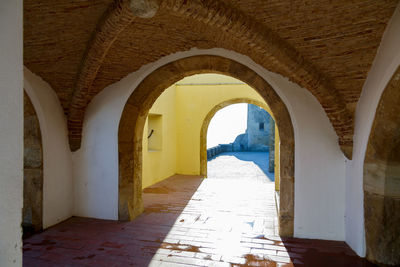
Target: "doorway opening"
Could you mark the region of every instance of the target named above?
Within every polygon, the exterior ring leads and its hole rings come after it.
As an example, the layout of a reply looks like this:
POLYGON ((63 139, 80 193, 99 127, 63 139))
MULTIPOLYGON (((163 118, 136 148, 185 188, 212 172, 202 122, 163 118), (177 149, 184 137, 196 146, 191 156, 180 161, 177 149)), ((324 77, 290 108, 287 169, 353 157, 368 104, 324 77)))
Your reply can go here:
MULTIPOLYGON (((225 176, 238 179, 246 179, 246 178, 263 180, 271 182, 275 182, 275 162, 279 162, 279 138, 274 120, 268 111, 259 106, 252 104, 243 103, 239 104, 232 104, 217 111, 209 123, 206 142, 207 144, 207 177, 220 177, 225 176), (240 171, 234 167, 242 164, 245 167, 240 171), (276 147, 278 151, 275 156, 275 151, 276 147), (225 166, 225 168, 220 167, 225 166)), ((276 189, 279 191, 279 184, 276 189)))
MULTIPOLYGON (((270 85, 261 77, 251 69, 233 60, 218 56, 203 55, 184 58, 169 63, 152 72, 139 84, 128 99, 123 110, 120 122, 118 135, 119 143, 119 220, 131 220, 143 212, 142 188, 143 174, 143 140, 145 125, 150 109, 159 96, 168 88, 185 77, 190 75, 207 73, 214 74, 222 74, 236 79, 247 85, 267 103, 271 110, 278 128, 280 137, 280 177, 279 232, 281 236, 293 236, 294 204, 294 135, 292 122, 286 106, 270 85)), ((188 130, 195 130, 202 134, 201 124, 198 128, 187 127, 177 135, 177 140, 187 140, 189 144, 194 135, 188 134, 188 130)), ((210 95, 217 95, 211 94, 204 99, 192 98, 186 103, 189 107, 196 104, 210 103, 207 99, 210 95)), ((203 150, 198 140, 203 139, 199 137, 197 141, 193 139, 193 143, 197 143, 198 147, 195 151, 200 151, 197 164, 207 158, 201 156, 203 150)), ((182 121, 190 122, 191 118, 186 116, 182 121)), ((216 109, 217 103, 210 109, 216 109)), ((179 151, 186 151, 185 146, 179 151)), ((182 166, 190 166, 188 163, 182 166)), ((187 157, 183 156, 184 162, 187 157)), ((201 119, 205 120, 206 115, 201 119)), ((191 153, 194 151, 187 150, 191 153)))
MULTIPOLYGON (((275 202, 279 200, 279 195, 275 195, 275 169, 275 146, 279 148, 279 137, 275 139, 275 123, 267 103, 250 87, 241 81, 231 77, 219 74, 197 74, 188 76, 167 88, 155 101, 150 109, 145 122, 142 140, 142 162, 143 166, 142 179, 144 213, 159 213, 166 210, 177 215, 175 219, 172 215, 165 219, 172 228, 180 224, 178 220, 186 220, 182 216, 190 216, 186 214, 188 208, 196 210, 191 212, 205 218, 205 221, 215 220, 215 216, 220 216, 219 221, 225 221, 225 225, 234 222, 238 224, 253 224, 258 221, 257 231, 272 236, 279 236, 278 211, 275 202), (227 205, 225 210, 226 214, 234 215, 231 222, 227 222, 212 203, 229 203, 247 200, 249 212, 227 205), (196 203, 192 203, 191 198, 195 198, 208 203, 209 201, 202 192, 207 187, 213 200, 208 206, 208 210, 202 210, 196 203), (238 213, 247 214, 246 218, 238 217, 238 213), (159 148, 154 150, 154 143, 160 144, 159 148), (203 175, 209 165, 208 175, 203 175), (175 198, 181 200, 176 202, 170 200, 175 198), (256 213, 252 207, 259 207, 256 213), (252 203, 259 201, 264 205, 252 203), (253 212, 262 216, 251 215, 253 212), (208 177, 204 181, 201 177, 208 177), (208 213, 215 208, 215 212, 208 213), (275 207, 272 211, 269 206, 275 207), (254 195, 258 196, 255 200, 254 195)), ((216 230, 214 225, 206 227, 216 230)), ((251 232, 255 229, 247 229, 251 232)))
MULTIPOLYGON (((159 236, 161 250, 165 247, 180 250, 176 246, 177 239, 185 252, 202 251, 215 246, 216 254, 244 257, 242 238, 249 235, 262 237, 267 243, 279 238, 279 224, 275 201, 274 171, 269 172, 269 153, 275 149, 275 122, 266 110, 270 110, 267 104, 251 87, 239 80, 219 74, 197 74, 188 76, 167 88, 155 101, 149 110, 144 126, 142 141, 142 190, 144 213, 134 221, 138 224, 145 224, 157 232, 156 228, 162 226, 165 232, 159 236), (212 129, 213 119, 217 117, 219 112, 227 109, 234 118, 234 123, 239 124, 239 116, 243 117, 243 128, 232 135, 230 144, 223 144, 202 134, 212 129), (207 140, 211 140, 208 151, 217 151, 213 158, 213 163, 226 159, 222 166, 216 165, 214 169, 216 174, 231 171, 225 176, 211 175, 210 167, 206 178, 201 175, 201 171, 204 167, 199 157, 207 140), (159 149, 149 149, 157 138, 163 139, 159 149), (236 113, 232 114, 234 106, 243 106, 236 113), (207 244, 199 244, 202 238, 208 237, 207 244), (225 147, 231 146, 230 151, 222 151, 225 147), (240 145, 244 146, 246 150, 240 150, 240 145), (265 128, 259 129, 260 122, 265 128), (248 177, 239 177, 245 173, 248 177), (239 135, 240 142, 235 142, 239 135), (244 140, 242 131, 246 132, 244 140), (187 232, 182 237, 181 232, 187 232)), ((226 130, 227 124, 219 125, 226 130)))

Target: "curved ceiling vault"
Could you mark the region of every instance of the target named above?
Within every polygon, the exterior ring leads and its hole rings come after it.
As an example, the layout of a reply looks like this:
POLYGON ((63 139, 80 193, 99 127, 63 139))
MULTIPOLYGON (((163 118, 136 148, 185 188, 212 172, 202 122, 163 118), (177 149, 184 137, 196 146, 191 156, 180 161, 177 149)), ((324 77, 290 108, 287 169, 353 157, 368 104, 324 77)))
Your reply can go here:
MULTIPOLYGON (((266 69, 280 74, 307 89, 319 100, 339 138, 339 144, 347 157, 351 159, 353 138, 353 119, 354 107, 371 64, 384 29, 397 3, 397 0, 388 1, 371 8, 371 4, 367 5, 368 0, 359 0, 350 4, 344 0, 343 6, 348 8, 350 12, 363 12, 364 17, 374 17, 375 21, 364 20, 347 22, 349 15, 358 18, 357 14, 345 14, 342 19, 337 17, 334 8, 330 9, 332 4, 319 1, 307 5, 272 1, 266 10, 264 1, 251 0, 255 10, 248 10, 236 0, 115 0, 110 3, 106 0, 102 0, 93 12, 102 13, 86 43, 86 47, 77 69, 70 96, 56 89, 67 115, 71 150, 76 150, 80 147, 82 126, 85 110, 91 99, 107 85, 138 69, 143 64, 155 61, 165 55, 189 49, 195 46, 202 48, 223 47, 248 56, 266 69), (158 42, 167 41, 164 45, 154 49, 149 53, 143 52, 140 59, 140 51, 129 55, 129 59, 137 59, 137 66, 133 67, 134 63, 125 64, 125 69, 117 74, 109 70, 111 63, 118 68, 124 63, 116 64, 116 52, 132 49, 138 41, 135 34, 141 34, 150 41, 155 36, 159 36, 158 42), (170 40, 162 40, 162 31, 170 33, 177 31, 176 39, 170 36, 170 40), (270 25, 263 16, 268 17, 269 12, 279 14, 280 21, 276 22, 276 18, 270 16, 271 20, 270 25), (184 32, 184 27, 190 27, 186 36, 178 36, 179 32, 184 32), (278 9, 283 8, 294 15, 288 17, 278 9), (327 36, 318 32, 323 25, 327 36), (299 21, 298 12, 302 23, 297 25, 287 25, 299 21), (319 58, 308 53, 312 48, 319 58), (309 25, 310 29, 307 33, 304 25, 309 25), (343 71, 338 70, 337 65, 343 66, 343 71), (299 39, 296 34, 307 35, 299 39), (112 76, 114 80, 107 79, 107 75, 112 76), (320 14, 320 9, 327 14, 320 14), (310 18, 305 18, 307 11, 310 18), (155 32, 147 32, 151 28, 155 32), (294 5, 296 9, 288 8, 294 5), (320 51, 325 51, 326 57, 320 51), (356 65, 351 61, 358 61, 356 65), (327 47, 332 49, 323 50, 327 47)), ((33 38, 36 29, 29 22, 35 22, 35 7, 40 4, 28 2, 24 6, 26 34, 24 31, 26 54, 24 62, 31 70, 40 74, 49 71, 37 66, 37 62, 29 57, 31 49, 36 48, 33 38)), ((73 7, 69 7, 67 2, 56 7, 63 11, 84 12, 78 9, 86 10, 84 5, 72 2, 73 7)), ((43 78, 51 81, 55 74, 43 78)), ((88 9, 92 2, 86 0, 88 9)), ((87 19, 89 25, 95 21, 87 19)), ((149 41, 148 46, 153 48, 149 41)), ((41 13, 44 8, 40 6, 41 13)))

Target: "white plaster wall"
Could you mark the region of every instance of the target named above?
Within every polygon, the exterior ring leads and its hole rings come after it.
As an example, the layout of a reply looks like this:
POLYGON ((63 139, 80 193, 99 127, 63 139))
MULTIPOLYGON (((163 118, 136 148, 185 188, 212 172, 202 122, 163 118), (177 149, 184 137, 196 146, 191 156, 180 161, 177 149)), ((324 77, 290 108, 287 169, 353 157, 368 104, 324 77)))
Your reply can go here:
POLYGON ((124 105, 130 95, 143 78, 159 67, 172 61, 185 57, 202 54, 223 56, 237 61, 254 70, 272 85, 287 106, 293 122, 295 130, 295 236, 313 238, 341 240, 345 239, 344 217, 345 207, 345 159, 339 148, 336 135, 328 119, 318 101, 305 89, 301 88, 282 77, 267 71, 247 57, 234 52, 222 49, 214 49, 204 50, 192 49, 192 50, 173 54, 145 66, 116 83, 107 87, 93 99, 86 112, 84 123, 82 145, 81 149, 73 154, 74 170, 74 176, 76 180, 76 194, 75 211, 76 215, 100 218, 117 219, 118 209, 118 125, 124 105))
POLYGON ((58 98, 53 89, 44 81, 24 67, 24 88, 32 102, 37 114, 41 130, 43 151, 43 227, 46 228, 62 221, 72 216, 73 206, 73 188, 72 165, 72 160, 68 142, 66 118, 58 98))
POLYGON ((334 240, 345 240, 344 220, 345 206, 345 158, 339 147, 337 136, 321 105, 309 92, 279 75, 271 73, 269 81, 274 88, 278 88, 287 98, 287 106, 291 115, 295 134, 295 210, 294 233, 295 237, 334 240))
POLYGON ((369 136, 377 107, 382 93, 397 68, 400 64, 400 6, 398 6, 384 34, 378 51, 363 87, 361 95, 357 107, 355 117, 355 126, 353 156, 352 161, 349 161, 346 167, 346 241, 358 255, 365 256, 364 212, 363 203, 363 169, 365 154, 369 136))
POLYGON ((1 38, 0 45, 0 266, 22 266, 22 230, 21 228, 23 199, 22 195, 23 181, 23 102, 22 49, 23 45, 22 32, 22 0, 4 0, 0 2, 0 34, 1 38))
POLYGON ((120 83, 109 86, 106 90, 99 94, 86 110, 83 131, 83 135, 81 147, 78 151, 72 153, 74 176, 75 180, 74 187, 75 197, 74 214, 80 216, 107 219, 118 219, 118 126, 124 103, 128 96, 128 89, 132 85, 123 79, 120 83))

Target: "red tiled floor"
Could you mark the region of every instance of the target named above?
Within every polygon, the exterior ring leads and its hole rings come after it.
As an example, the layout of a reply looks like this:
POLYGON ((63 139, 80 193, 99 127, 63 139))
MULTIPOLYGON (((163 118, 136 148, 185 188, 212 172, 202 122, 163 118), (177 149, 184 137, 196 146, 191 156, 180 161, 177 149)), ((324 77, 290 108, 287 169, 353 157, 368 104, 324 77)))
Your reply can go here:
MULTIPOLYGON (((277 222, 274 198, 274 184, 265 179, 247 177, 241 180, 237 177, 220 179, 216 176, 206 179, 188 176, 174 176, 144 190, 145 213, 132 222, 121 222, 74 217, 24 241, 24 266, 184 266, 370 266, 367 262, 356 256, 344 242, 295 239, 281 239, 277 234, 277 222)), ((235 158, 230 164, 235 165, 235 158)))

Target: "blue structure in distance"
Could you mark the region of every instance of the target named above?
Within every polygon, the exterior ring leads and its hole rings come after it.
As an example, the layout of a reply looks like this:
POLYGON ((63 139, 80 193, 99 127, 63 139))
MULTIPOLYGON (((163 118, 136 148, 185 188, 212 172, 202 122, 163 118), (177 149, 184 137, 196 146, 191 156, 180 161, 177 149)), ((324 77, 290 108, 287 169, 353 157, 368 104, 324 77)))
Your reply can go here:
POLYGON ((229 144, 223 144, 207 149, 207 156, 208 160, 222 153, 229 152, 268 152, 269 161, 268 164, 269 165, 268 172, 274 172, 274 159, 275 137, 275 122, 269 113, 260 107, 248 103, 247 127, 246 132, 237 136, 234 142, 229 144))

